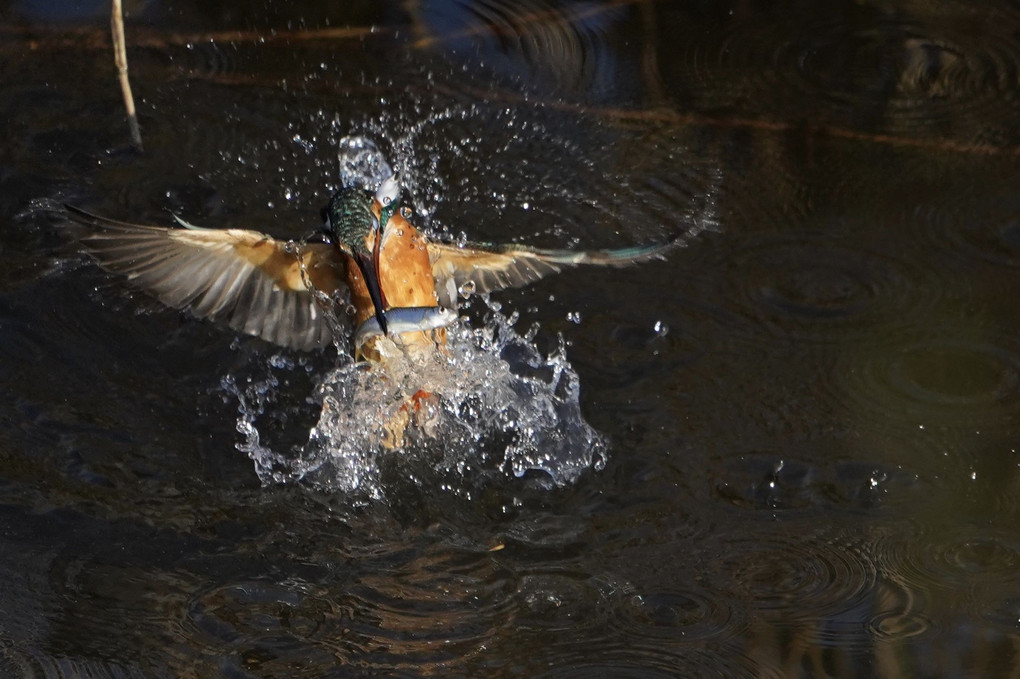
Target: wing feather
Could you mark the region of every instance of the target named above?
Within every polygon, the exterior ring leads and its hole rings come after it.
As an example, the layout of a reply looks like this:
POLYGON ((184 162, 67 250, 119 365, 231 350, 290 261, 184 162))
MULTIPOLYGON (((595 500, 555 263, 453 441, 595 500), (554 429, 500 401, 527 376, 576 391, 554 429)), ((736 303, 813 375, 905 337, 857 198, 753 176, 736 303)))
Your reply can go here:
POLYGON ((324 346, 334 341, 327 315, 319 313, 313 292, 307 283, 331 296, 338 291, 345 292, 345 262, 330 245, 318 244, 300 245, 300 256, 284 242, 255 231, 160 227, 132 224, 103 218, 67 205, 71 217, 91 229, 81 240, 87 252, 105 270, 125 276, 131 284, 148 292, 168 306, 190 310, 195 316, 226 324, 236 330, 257 336, 282 346, 305 350, 324 346))
POLYGON ((621 267, 661 256, 677 245, 675 241, 666 243, 612 250, 579 251, 536 249, 513 245, 469 244, 465 246, 430 242, 429 249, 440 305, 454 309, 458 291, 470 280, 474 292, 482 293, 526 285, 565 268, 584 264, 621 267))

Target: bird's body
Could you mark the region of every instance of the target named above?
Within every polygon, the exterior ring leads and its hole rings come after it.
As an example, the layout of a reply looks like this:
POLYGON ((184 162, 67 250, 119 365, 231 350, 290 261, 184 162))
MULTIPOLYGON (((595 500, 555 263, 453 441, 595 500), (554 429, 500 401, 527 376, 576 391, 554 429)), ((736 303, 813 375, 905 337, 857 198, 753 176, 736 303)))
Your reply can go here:
MULTIPOLYGON (((407 309, 440 308, 426 239, 397 211, 388 210, 388 220, 374 233, 353 235, 371 256, 384 311, 392 309, 407 309)), ((446 343, 445 327, 428 328, 423 316, 421 329, 389 333, 381 320, 377 323, 381 332, 365 334, 362 342, 356 334, 355 348, 358 355, 374 362, 382 362, 385 356, 396 348, 404 352, 414 353, 427 352, 446 343)), ((354 312, 354 326, 360 330, 377 317, 369 283, 370 277, 361 268, 348 266, 347 283, 354 312)), ((371 213, 378 222, 382 221, 385 207, 377 197, 371 204, 371 213)), ((355 193, 339 197, 342 202, 362 200, 355 193)))

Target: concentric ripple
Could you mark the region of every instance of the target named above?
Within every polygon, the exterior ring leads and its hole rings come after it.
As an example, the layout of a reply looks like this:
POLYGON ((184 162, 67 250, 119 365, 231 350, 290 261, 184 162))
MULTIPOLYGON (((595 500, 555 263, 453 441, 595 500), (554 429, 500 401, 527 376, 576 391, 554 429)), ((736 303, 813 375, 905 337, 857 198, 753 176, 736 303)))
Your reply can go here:
POLYGON ((875 639, 882 642, 897 642, 909 638, 934 635, 939 629, 937 623, 926 610, 928 606, 928 600, 924 594, 904 585, 895 578, 883 579, 878 583, 871 603, 872 611, 865 624, 866 628, 875 639))
POLYGON ((691 587, 692 588, 639 593, 635 591, 622 599, 613 619, 614 626, 629 638, 646 640, 683 638, 688 643, 710 639, 717 643, 734 637, 742 631, 746 622, 745 617, 726 601, 717 595, 691 587))
POLYGON ((543 650, 529 659, 528 666, 536 668, 529 676, 545 679, 584 679, 592 677, 650 678, 699 677, 716 677, 724 679, 753 676, 763 679, 779 679, 786 676, 780 667, 768 657, 754 656, 755 649, 745 649, 736 645, 719 647, 696 643, 689 645, 682 643, 665 644, 660 640, 643 641, 639 639, 615 638, 610 640, 596 639, 550 649, 535 644, 543 650))
POLYGON ((838 630, 846 631, 860 624, 860 612, 870 596, 877 576, 876 564, 857 540, 837 532, 829 533, 820 530, 804 534, 795 529, 787 533, 756 531, 754 535, 740 536, 724 541, 725 553, 706 567, 708 578, 714 589, 740 600, 749 601, 760 614, 785 626, 812 623, 831 632, 831 636, 823 635, 820 642, 838 643, 838 630))
MULTIPOLYGON (((940 128, 950 131, 950 121, 981 120, 983 124, 1005 123, 1015 90, 1020 61, 1020 51, 1014 38, 1006 33, 966 27, 964 32, 951 36, 932 35, 926 26, 911 23, 879 22, 862 29, 849 29, 846 23, 831 26, 832 31, 814 31, 810 42, 790 57, 806 86, 804 91, 825 92, 835 106, 855 110, 872 108, 876 115, 881 111, 889 126, 906 131, 940 128)), ((966 130, 968 141, 990 142, 988 131, 976 127, 966 130)))
POLYGON ((734 283, 738 288, 726 296, 726 303, 734 305, 736 313, 748 322, 747 332, 787 336, 802 341, 826 343, 866 339, 883 328, 902 325, 909 317, 920 316, 937 300, 938 288, 926 289, 917 283, 923 276, 906 262, 861 248, 853 248, 806 234, 797 238, 786 237, 752 241, 744 248, 729 256, 726 264, 740 271, 734 283))
POLYGON ((852 408, 868 415, 870 419, 890 419, 927 425, 970 427, 976 429, 1002 428, 1018 421, 1017 404, 1020 400, 1020 345, 1015 338, 1001 335, 995 331, 982 332, 981 327, 939 326, 897 337, 890 343, 857 347, 842 354, 835 368, 834 381, 852 408))
POLYGON ((954 592, 957 601, 973 600, 975 592, 985 590, 995 592, 1013 590, 1020 585, 1020 540, 1012 532, 982 526, 925 524, 913 522, 902 526, 903 533, 890 529, 883 531, 873 547, 885 572, 907 587, 937 597, 939 592, 954 592), (904 534, 909 534, 911 539, 904 539, 904 534))
POLYGON ((989 197, 983 195, 976 201, 962 199, 958 196, 951 202, 935 202, 916 207, 907 218, 919 239, 930 243, 955 260, 973 263, 985 263, 1012 268, 1020 267, 1020 201, 1013 192, 1008 194, 989 197))
MULTIPOLYGON (((832 10, 799 18, 755 16, 753 21, 734 21, 721 25, 722 40, 709 44, 703 35, 692 35, 683 64, 683 73, 700 75, 700 79, 685 84, 706 98, 706 106, 749 105, 769 112, 788 110, 788 101, 798 101, 802 111, 827 113, 828 122, 854 129, 862 122, 889 132, 936 132, 957 142, 1002 144, 1011 142, 1020 58, 1020 48, 1005 21, 1000 28, 971 20, 969 8, 961 8, 959 18, 942 17, 939 23, 954 30, 938 34, 923 20, 898 19, 861 9, 852 16, 832 10)), ((712 40, 720 33, 710 32, 712 40)))
POLYGON ((616 600, 616 591, 587 574, 564 569, 555 571, 529 572, 519 578, 514 596, 516 607, 513 624, 522 629, 549 632, 572 630, 588 630, 592 632, 603 627, 616 600))
POLYGON ((359 640, 368 658, 381 661, 391 658, 410 665, 420 661, 446 662, 467 657, 490 640, 512 615, 511 598, 507 596, 507 582, 493 570, 488 555, 438 554, 428 551, 397 567, 382 568, 378 573, 362 573, 342 597, 342 604, 351 614, 344 627, 359 640))
POLYGON ((342 611, 336 611, 331 603, 310 593, 299 583, 277 583, 266 581, 248 581, 219 586, 202 592, 193 599, 186 614, 187 624, 213 648, 223 642, 240 647, 265 635, 309 641, 337 632, 341 626, 342 611))
POLYGON ((620 77, 614 51, 608 43, 607 34, 627 11, 614 3, 576 4, 572 7, 541 0, 510 2, 495 0, 461 2, 421 3, 419 13, 425 34, 418 38, 417 47, 440 45, 455 53, 465 52, 476 58, 479 53, 488 65, 530 83, 545 80, 561 89, 573 92, 597 93, 610 88, 620 77))

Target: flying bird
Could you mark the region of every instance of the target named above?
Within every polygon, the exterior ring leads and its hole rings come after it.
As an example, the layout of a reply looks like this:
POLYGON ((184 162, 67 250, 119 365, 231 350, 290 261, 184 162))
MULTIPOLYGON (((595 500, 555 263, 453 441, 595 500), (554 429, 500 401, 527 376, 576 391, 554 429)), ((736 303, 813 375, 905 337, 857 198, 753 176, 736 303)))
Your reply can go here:
POLYGON ((374 192, 348 187, 335 192, 324 211, 326 222, 316 238, 301 242, 279 239, 254 230, 200 228, 179 220, 177 226, 151 226, 112 220, 67 204, 68 215, 89 228, 81 240, 86 252, 105 270, 126 277, 129 283, 171 306, 287 348, 310 351, 333 343, 338 332, 353 338, 355 357, 382 364, 393 351, 430 352, 445 346, 445 328, 457 319, 458 293, 483 293, 523 286, 567 267, 585 264, 619 267, 662 256, 677 241, 613 250, 572 251, 479 243, 453 244, 434 241, 415 229, 400 206, 400 187, 391 176, 374 192))

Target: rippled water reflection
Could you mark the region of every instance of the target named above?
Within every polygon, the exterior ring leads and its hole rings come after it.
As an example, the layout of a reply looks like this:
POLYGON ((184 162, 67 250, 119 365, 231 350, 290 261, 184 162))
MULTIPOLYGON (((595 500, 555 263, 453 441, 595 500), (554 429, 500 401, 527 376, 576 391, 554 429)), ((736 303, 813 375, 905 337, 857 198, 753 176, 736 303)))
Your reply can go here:
POLYGON ((444 2, 132 5, 128 50, 146 153, 130 151, 108 45, 106 6, 47 9, 19 1, 0 6, 0 130, 0 391, 0 675, 17 677, 682 676, 740 677, 1003 676, 1015 675, 1020 639, 1018 396, 1020 384, 1016 91, 1020 62, 1018 3, 694 3, 456 0, 444 2), (364 422, 348 395, 359 373, 335 353, 287 353, 160 308, 89 265, 72 244, 77 232, 51 210, 66 200, 123 219, 167 223, 170 211, 203 226, 252 228, 295 239, 317 228, 319 208, 340 181, 342 146, 358 135, 373 140, 397 170, 421 225, 437 235, 575 248, 616 247, 686 235, 669 259, 622 270, 579 270, 473 305, 457 332, 459 394, 438 437, 417 442, 401 456, 358 459, 359 478, 341 464, 364 422), (480 388, 479 375, 515 360, 559 367, 564 391, 541 387, 527 403, 556 422, 538 437, 518 436, 500 394, 515 378, 480 388), (484 394, 495 425, 464 417, 484 394), (517 347, 516 360, 478 345, 517 347))

